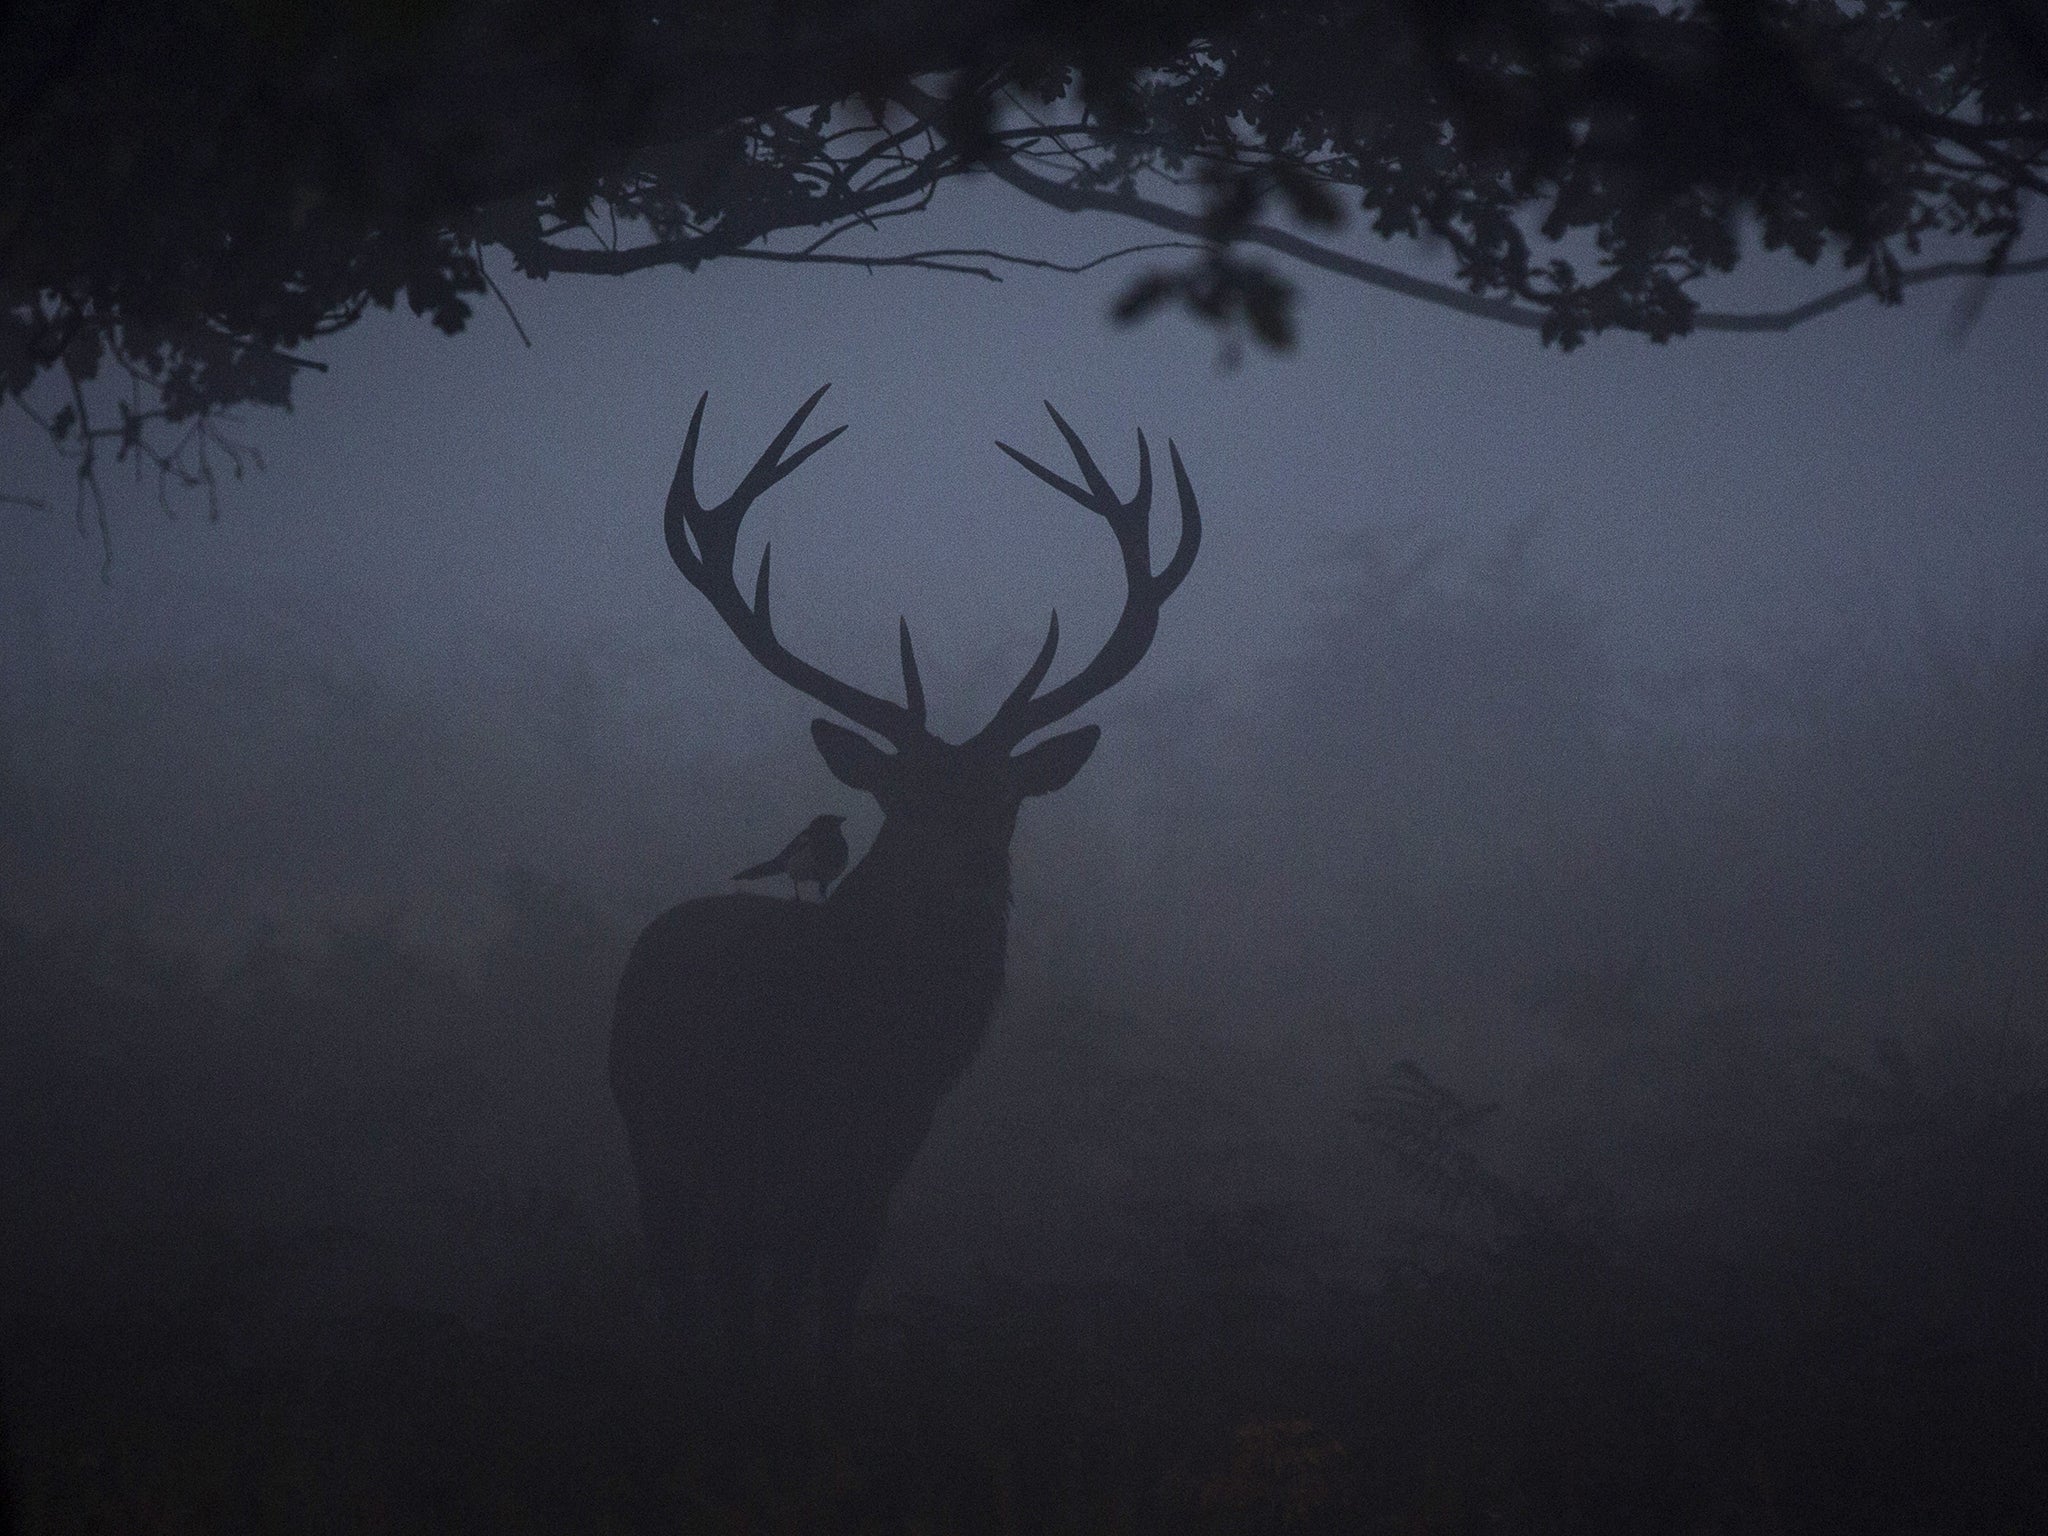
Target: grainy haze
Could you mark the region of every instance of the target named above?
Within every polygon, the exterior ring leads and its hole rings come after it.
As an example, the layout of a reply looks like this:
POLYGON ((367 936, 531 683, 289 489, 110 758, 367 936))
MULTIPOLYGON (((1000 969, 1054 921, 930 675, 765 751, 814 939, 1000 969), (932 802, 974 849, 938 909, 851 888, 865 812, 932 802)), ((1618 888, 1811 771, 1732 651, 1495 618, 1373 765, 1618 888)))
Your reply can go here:
MULTIPOLYGON (((1945 292, 1921 288, 1902 312, 1861 305, 1782 338, 1601 341, 1564 356, 1518 334, 1305 273, 1301 349, 1219 369, 1214 337, 1177 322, 1118 331, 1103 316, 1123 277, 856 275, 729 263, 692 275, 510 289, 533 348, 490 306, 458 340, 383 316, 329 344, 293 415, 245 421, 270 470, 170 523, 112 474, 114 578, 70 525, 68 470, 11 420, 0 487, 53 502, 2 524, 8 906, 35 982, 61 1030, 27 1048, 43 1095, 10 1144, 31 1195, 11 1212, 24 1296, 77 1261, 185 1221, 367 1232, 374 1259, 315 1269, 346 1298, 402 1296, 478 1314, 514 1253, 525 1190, 568 1189, 598 1229, 627 1232, 630 1189, 602 1075, 606 993, 641 922, 772 850, 817 811, 847 813, 857 858, 879 815, 824 772, 803 729, 817 708, 759 672, 665 558, 658 514, 692 402, 710 391, 699 484, 720 496, 816 383, 833 381, 814 423, 852 430, 757 505, 739 566, 772 539, 779 629, 797 652, 880 693, 895 691, 894 619, 910 616, 942 735, 969 733, 1023 668, 1056 605, 1071 668, 1101 640, 1121 591, 1104 530, 997 454, 996 437, 1057 465, 1050 398, 1128 489, 1135 428, 1181 445, 1208 520, 1202 556, 1141 669, 1094 709, 1105 743, 1072 789, 1027 807, 1017 845, 1010 1003, 900 1198, 878 1296, 997 1275, 1177 1274, 1178 1234, 1229 1213, 1298 1211, 1337 1251, 1246 1217, 1259 1262, 1290 1276, 1379 1247, 1401 1197, 1358 1128, 1363 1086, 1402 1056, 1506 1112, 1491 1156, 1611 1233, 1816 1231, 1772 1178, 1774 1148, 1820 1114, 1813 1060, 1861 1061, 1885 1033, 1932 1051, 2048 1007, 2048 617, 2043 611, 2048 284, 2015 280, 1958 339, 1945 292), (222 1144, 189 1183, 164 1148, 205 1145, 222 1144)), ((1031 216, 978 187, 918 237, 1080 256, 1117 233, 1031 216)), ((1744 279, 1767 299, 1813 281, 1804 271, 1744 279)))
MULTIPOLYGON (((966 730, 1036 643, 1049 607, 1063 609, 1071 659, 1107 625, 1117 593, 1113 554, 1099 529, 994 453, 992 438, 1053 458, 1061 451, 1037 402, 1051 398, 1128 482, 1133 428, 1183 445, 1211 520, 1210 545, 1146 666, 1106 708, 1185 690, 1255 691, 1259 662, 1300 652, 1329 596, 1332 567, 1362 534, 1483 543, 1489 532, 1537 515, 1534 567, 1603 613, 1602 638, 1619 660, 1655 664, 1766 653, 1786 631, 1825 646, 1846 617, 2024 619, 2038 594, 2040 499, 2048 446, 2032 376, 2048 331, 2048 288, 2021 280, 2001 289, 1967 339, 1952 338, 1948 292, 1925 291, 1900 313, 1862 306, 1784 338, 1697 337, 1670 347, 1617 339, 1566 357, 1508 331, 1303 272, 1305 339, 1299 353, 1219 369, 1213 337, 1179 322, 1120 331, 1102 318, 1121 277, 1011 273, 1002 285, 926 274, 791 270, 731 263, 688 276, 512 288, 532 351, 489 302, 453 343, 408 318, 378 317, 327 348, 332 374, 301 380, 298 415, 247 419, 270 473, 229 488, 220 526, 191 506, 172 524, 113 474, 116 574, 103 588, 93 545, 73 535, 68 476, 17 417, 5 426, 9 489, 41 492, 56 511, 8 514, 5 551, 11 677, 280 649, 454 690, 540 657, 582 656, 599 689, 629 691, 655 751, 734 754, 788 739, 811 705, 750 670, 660 549, 659 507, 690 404, 709 389, 704 482, 727 486, 810 387, 833 381, 818 421, 852 430, 755 511, 748 532, 775 541, 780 622, 800 652, 880 687, 893 681, 892 619, 907 613, 932 666, 957 671, 937 699, 941 729, 966 730)), ((1006 229, 1006 248, 1071 256, 1115 237, 1106 226, 1011 214, 998 189, 975 189, 933 241, 1006 229)), ((1813 274, 1782 269, 1745 287, 1782 297, 1813 274)), ((766 829, 803 808, 761 806, 766 829)))

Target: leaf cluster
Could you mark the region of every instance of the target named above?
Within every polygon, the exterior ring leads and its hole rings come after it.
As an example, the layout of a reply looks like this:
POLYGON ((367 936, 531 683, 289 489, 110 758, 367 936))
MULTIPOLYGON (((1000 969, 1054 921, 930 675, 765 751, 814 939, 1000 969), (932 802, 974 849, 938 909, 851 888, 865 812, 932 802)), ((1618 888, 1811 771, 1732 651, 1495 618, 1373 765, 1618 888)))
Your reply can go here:
MULTIPOLYGON (((1137 278, 1116 309, 1126 320, 1177 307, 1225 333, 1282 349, 1295 337, 1290 285, 1256 253, 1262 243, 1320 260, 1278 227, 1290 220, 1327 239, 1354 212, 1374 234, 1449 251, 1456 283, 1428 296, 1533 329, 1564 347, 1617 327, 1668 340, 1694 327, 1698 280, 1734 268, 1747 241, 1811 264, 1831 255, 1888 303, 1901 297, 1903 255, 1960 241, 1994 274, 2011 262, 2048 150, 2048 18, 2011 0, 1459 0, 1278 0, 1235 6, 1208 0, 881 0, 740 5, 674 0, 550 7, 528 0, 357 0, 318 7, 301 0, 15 0, 0 23, 0 404, 56 383, 73 413, 37 417, 90 475, 92 443, 151 458, 169 480, 210 485, 210 471, 177 456, 237 404, 289 405, 304 345, 400 302, 453 334, 490 286, 485 249, 501 245, 524 274, 612 274, 731 258, 910 266, 993 275, 1006 252, 842 253, 833 243, 929 205, 942 183, 982 168, 1053 207, 1122 211, 1183 235, 1191 256, 1137 278), (100 420, 78 387, 105 377, 136 395, 142 427, 100 420)), ((1335 255, 1322 263, 1370 277, 1370 263, 1335 255)))

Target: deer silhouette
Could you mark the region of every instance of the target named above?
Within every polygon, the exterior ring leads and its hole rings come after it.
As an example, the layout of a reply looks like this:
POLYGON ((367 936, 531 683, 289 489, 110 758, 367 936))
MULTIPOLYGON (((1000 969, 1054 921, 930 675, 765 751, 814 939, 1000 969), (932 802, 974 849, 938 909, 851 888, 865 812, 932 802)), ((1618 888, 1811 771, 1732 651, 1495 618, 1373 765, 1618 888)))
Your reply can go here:
POLYGON ((889 1199, 926 1138, 938 1106, 978 1053, 1003 987, 1010 888, 1009 848, 1022 800, 1063 788, 1094 751, 1100 728, 1090 724, 1017 749, 1127 676, 1152 644, 1161 607, 1189 573, 1201 539, 1200 512, 1176 447, 1168 443, 1182 520, 1176 552, 1160 574, 1150 568, 1151 455, 1140 432, 1138 489, 1121 501, 1072 428, 1046 404, 1086 483, 1078 485, 1000 442, 1009 457, 1107 522, 1122 556, 1127 593, 1103 648, 1073 676, 1041 694, 1060 636, 1055 612, 1038 655, 986 725, 968 741, 953 745, 932 734, 907 620, 899 622, 902 705, 841 682, 789 652, 771 625, 769 550, 764 547, 750 606, 733 579, 738 529, 753 501, 845 430, 838 427, 786 453, 826 389, 820 387, 793 415, 724 502, 708 510, 696 500, 693 465, 708 394, 693 412, 665 509, 665 539, 674 562, 761 667, 888 745, 825 718, 812 721, 812 738, 832 774, 878 801, 885 819, 871 848, 821 903, 734 893, 686 901, 653 920, 634 945, 617 992, 610 1056, 611 1085, 627 1132, 650 1262, 673 1319, 707 1348, 754 1352, 764 1345, 843 1347, 885 1230, 889 1199))

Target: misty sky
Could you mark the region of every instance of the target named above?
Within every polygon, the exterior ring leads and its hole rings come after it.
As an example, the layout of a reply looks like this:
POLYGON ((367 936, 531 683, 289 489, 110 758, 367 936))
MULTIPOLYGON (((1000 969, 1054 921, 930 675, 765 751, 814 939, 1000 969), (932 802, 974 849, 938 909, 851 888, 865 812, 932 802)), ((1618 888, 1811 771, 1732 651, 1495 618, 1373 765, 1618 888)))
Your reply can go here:
MULTIPOLYGON (((1133 263, 1074 277, 1012 270, 1001 285, 961 277, 720 262, 699 273, 525 284, 494 262, 534 343, 529 351, 488 297, 466 335, 450 341, 413 317, 377 316, 318 350, 333 372, 300 380, 296 415, 248 412, 239 429, 268 459, 268 474, 226 488, 218 526, 194 503, 167 526, 150 489, 110 472, 117 569, 103 587, 96 546, 73 531, 68 473, 16 415, 0 435, 7 490, 45 495, 49 512, 7 511, 3 546, 9 644, 42 643, 59 666, 295 640, 372 664, 422 665, 453 677, 520 640, 696 654, 733 645, 664 556, 658 511, 691 403, 711 390, 700 487, 718 497, 816 383, 834 383, 814 421, 852 430, 756 507, 749 530, 774 539, 778 623, 794 648, 873 687, 894 689, 894 616, 908 613, 938 689, 936 723, 958 733, 988 701, 946 693, 944 681, 1021 669, 1056 604, 1073 667, 1107 628, 1117 596, 1115 551, 1101 528, 996 453, 997 436, 1063 469, 1064 453, 1038 401, 1059 404, 1125 489, 1135 471, 1132 429, 1180 443, 1208 515, 1208 544, 1146 667, 1124 687, 1137 697, 1195 675, 1226 686, 1299 641, 1332 558, 1360 528, 1469 536, 1535 512, 1552 516, 1538 551, 1608 609, 1614 640, 1647 660, 1727 649, 1784 625, 1816 626, 1872 589, 2001 608, 2037 597, 2048 284, 2022 277, 1999 288, 1966 340, 1951 335, 1956 288, 1915 289, 1902 312, 1861 304, 1785 337, 1698 336, 1667 347, 1615 336, 1567 356, 1507 329, 1301 270, 1303 345, 1220 369, 1216 336, 1176 316, 1126 331, 1105 318, 1133 263)), ((995 244, 1027 254, 1086 256, 1133 237, 1113 221, 1064 219, 989 185, 954 188, 936 213, 891 226, 892 242, 995 244)), ((1781 264, 1744 275, 1745 291, 1798 297, 1837 277, 1781 264)), ((760 677, 761 719, 797 718, 813 707, 760 677)), ((708 712, 677 700, 677 728, 709 729, 708 712)), ((1390 254, 1428 271, 1427 253, 1399 245, 1390 254)))

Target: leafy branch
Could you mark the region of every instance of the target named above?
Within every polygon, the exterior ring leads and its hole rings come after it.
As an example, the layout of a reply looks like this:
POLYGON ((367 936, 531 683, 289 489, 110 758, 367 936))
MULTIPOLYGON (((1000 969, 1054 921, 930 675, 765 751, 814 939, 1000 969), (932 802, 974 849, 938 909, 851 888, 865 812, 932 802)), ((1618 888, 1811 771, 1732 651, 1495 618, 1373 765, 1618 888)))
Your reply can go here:
MULTIPOLYGON (((210 522, 220 519, 220 469, 223 463, 235 481, 265 466, 256 446, 228 435, 222 428, 227 412, 207 409, 179 421, 163 403, 147 408, 137 404, 148 381, 131 371, 132 395, 115 401, 115 419, 110 423, 95 416, 86 387, 89 378, 65 364, 61 368, 66 399, 53 411, 44 413, 27 399, 17 397, 15 404, 49 437, 59 455, 74 462, 74 517, 81 537, 96 536, 101 547, 101 580, 111 581, 115 550, 105 497, 98 476, 102 446, 111 447, 114 462, 133 464, 138 480, 154 472, 158 505, 168 519, 179 515, 173 492, 203 494, 210 522)), ((45 505, 38 497, 7 496, 6 501, 38 510, 45 505)))
POLYGON ((1127 322, 1174 308, 1223 333, 1225 348, 1290 346, 1297 331, 1289 263, 1575 347, 1610 329, 1667 341, 1698 331, 1782 333, 1867 296, 1889 305, 1930 281, 1969 282, 1956 322, 1968 327, 1994 281, 2048 270, 2048 258, 2023 252, 2024 217, 2048 186, 2048 41, 2032 8, 1993 0, 1737 0, 1671 8, 1612 0, 1278 1, 1110 0, 1084 7, 973 0, 946 7, 708 5, 701 0, 596 0, 571 14, 468 0, 405 9, 205 0, 25 0, 1 11, 0 204, 0 404, 57 374, 64 404, 34 414, 81 469, 78 516, 104 531, 98 448, 158 471, 159 489, 214 492, 213 463, 240 464, 213 423, 233 406, 289 404, 306 345, 400 302, 452 335, 467 325, 476 295, 512 302, 485 266, 485 247, 502 246, 523 276, 614 276, 725 259, 998 278, 1006 267, 1075 273, 1144 253, 1179 252, 1138 272, 1114 307, 1127 322), (929 209, 942 185, 979 173, 1059 211, 1134 219, 1164 237, 1072 263, 986 246, 884 248, 889 223, 929 209), (1783 309, 1725 313, 1701 305, 1702 286, 1756 251, 1839 263, 1846 279, 1783 309), (1383 241, 1421 242, 1452 257, 1449 280, 1417 276, 1338 239, 1350 219, 1383 241), (109 359, 134 383, 126 415, 91 418, 75 397, 109 359))

